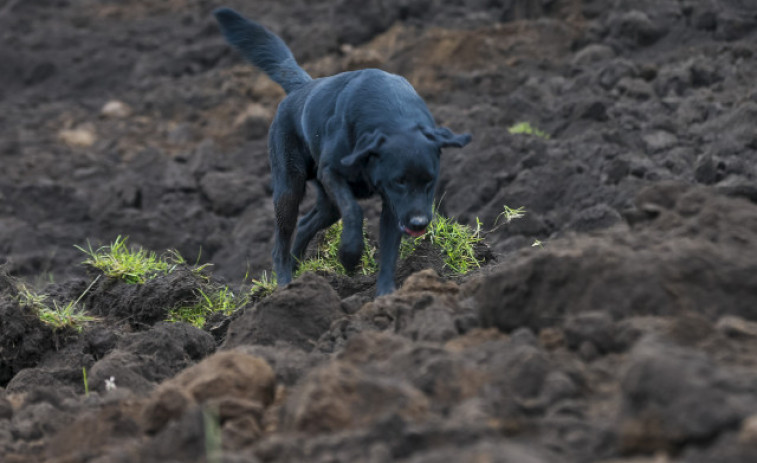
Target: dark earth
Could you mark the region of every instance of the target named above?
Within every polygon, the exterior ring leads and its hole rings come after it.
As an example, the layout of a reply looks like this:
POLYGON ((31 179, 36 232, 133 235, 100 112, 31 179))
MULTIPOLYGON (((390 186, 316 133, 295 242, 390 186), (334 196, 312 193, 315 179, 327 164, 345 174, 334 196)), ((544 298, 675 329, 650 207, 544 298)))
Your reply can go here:
MULTIPOLYGON (((757 461, 757 3, 752 0, 226 0, 0 0, 0 462, 285 462, 732 463, 757 461), (372 300, 372 279, 306 275, 230 316, 209 321, 203 329, 164 321, 168 310, 212 284, 242 285, 271 267, 273 216, 266 146, 267 127, 284 92, 225 45, 210 13, 218 6, 231 6, 280 34, 309 73, 319 76, 373 66, 404 75, 427 101, 439 124, 474 135, 470 146, 443 154, 439 211, 469 225, 479 218, 489 230, 505 205, 526 208, 526 216, 485 234, 492 256, 482 268, 462 278, 449 278, 438 258, 414 258, 397 271, 404 283, 396 294, 372 300), (189 262, 212 263, 210 280, 183 268, 137 287, 101 277, 81 302, 98 320, 81 331, 51 329, 16 298, 22 280, 61 301, 75 300, 96 277, 74 245, 110 243, 120 235, 150 250, 177 249, 189 262), (551 137, 508 133, 509 126, 526 121, 551 137), (89 396, 85 394, 81 367, 88 369, 89 396), (117 389, 105 389, 112 376, 117 389)), ((366 201, 369 228, 375 228, 379 202, 366 201)))

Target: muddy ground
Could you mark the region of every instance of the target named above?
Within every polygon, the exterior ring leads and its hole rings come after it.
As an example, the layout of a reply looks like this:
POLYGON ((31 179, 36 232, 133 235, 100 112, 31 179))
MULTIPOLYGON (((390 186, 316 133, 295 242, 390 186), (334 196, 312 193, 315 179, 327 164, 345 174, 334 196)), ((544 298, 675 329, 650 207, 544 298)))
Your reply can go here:
MULTIPOLYGON (((442 213, 491 227, 504 205, 527 208, 527 215, 485 236, 495 258, 465 279, 448 279, 437 259, 415 259, 399 271, 407 279, 398 293, 372 301, 372 279, 307 276, 230 316, 213 319, 202 329, 164 321, 167 311, 213 283, 238 284, 270 267, 273 221, 265 136, 282 91, 226 47, 209 13, 222 4, 203 0, 4 0, 0 2, 0 286, 0 459, 4 462, 356 462, 757 462, 757 3, 745 0, 552 0, 226 1, 283 36, 305 68, 316 77, 371 66, 405 75, 427 101, 439 124, 474 135, 470 146, 444 152, 439 193, 442 213), (81 332, 52 330, 16 299, 20 280, 31 283, 60 301, 76 299, 95 277, 74 245, 109 243, 120 235, 156 252, 175 247, 191 262, 213 263, 210 282, 185 268, 137 287, 101 277, 82 302, 99 320, 81 332), (551 137, 510 134, 506 129, 525 120, 551 137), (87 367, 90 395, 85 395, 81 367, 87 367)), ((371 227, 375 226, 378 203, 364 203, 371 227)))

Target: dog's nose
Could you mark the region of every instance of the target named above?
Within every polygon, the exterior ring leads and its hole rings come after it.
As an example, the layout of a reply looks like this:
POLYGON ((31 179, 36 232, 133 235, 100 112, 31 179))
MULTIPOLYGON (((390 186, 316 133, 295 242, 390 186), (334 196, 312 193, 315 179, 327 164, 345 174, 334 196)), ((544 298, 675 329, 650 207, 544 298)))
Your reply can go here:
POLYGON ((423 231, 428 226, 429 222, 428 218, 424 216, 413 216, 410 220, 408 226, 411 230, 416 231, 423 231))

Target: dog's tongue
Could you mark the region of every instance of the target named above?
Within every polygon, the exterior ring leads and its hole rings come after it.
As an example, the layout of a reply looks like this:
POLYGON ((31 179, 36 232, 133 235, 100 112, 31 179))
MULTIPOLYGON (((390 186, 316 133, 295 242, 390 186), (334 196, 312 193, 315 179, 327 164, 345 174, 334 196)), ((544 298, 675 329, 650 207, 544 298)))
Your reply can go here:
POLYGON ((404 227, 404 232, 413 237, 419 237, 423 235, 426 231, 424 228, 424 230, 416 231, 411 230, 407 227, 404 227))

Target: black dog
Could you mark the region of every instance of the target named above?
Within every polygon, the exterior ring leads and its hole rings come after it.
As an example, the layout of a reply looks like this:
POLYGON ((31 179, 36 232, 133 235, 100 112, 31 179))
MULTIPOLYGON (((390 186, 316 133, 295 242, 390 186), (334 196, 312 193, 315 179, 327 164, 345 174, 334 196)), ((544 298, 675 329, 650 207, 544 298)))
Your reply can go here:
POLYGON ((423 234, 431 219, 433 198, 439 170, 441 148, 451 146, 462 147, 471 141, 470 135, 455 135, 449 129, 437 127, 426 105, 406 79, 373 68, 313 80, 296 62, 291 52, 281 39, 257 23, 247 20, 231 9, 223 8, 214 12, 227 41, 283 88, 288 95, 280 104, 269 133, 269 146, 276 224, 275 246, 273 252, 274 268, 280 286, 291 282, 294 265, 302 258, 308 244, 317 232, 335 223, 341 217, 344 222, 340 250, 340 261, 349 273, 359 264, 364 248, 362 232, 363 212, 356 200, 378 193, 384 202, 380 222, 380 267, 377 286, 377 295, 388 294, 395 289, 394 272, 402 232, 415 237, 423 234), (317 193, 317 205, 297 222, 298 210, 308 180, 313 180, 317 193), (298 230, 292 246, 295 225, 298 230))

